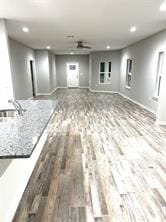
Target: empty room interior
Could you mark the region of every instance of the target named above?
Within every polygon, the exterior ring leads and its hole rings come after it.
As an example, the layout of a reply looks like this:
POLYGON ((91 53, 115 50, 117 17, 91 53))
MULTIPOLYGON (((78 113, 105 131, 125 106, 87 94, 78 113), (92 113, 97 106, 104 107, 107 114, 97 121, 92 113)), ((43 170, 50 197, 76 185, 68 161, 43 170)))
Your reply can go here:
POLYGON ((0 0, 0 222, 166 222, 166 0, 39 0, 0 0))

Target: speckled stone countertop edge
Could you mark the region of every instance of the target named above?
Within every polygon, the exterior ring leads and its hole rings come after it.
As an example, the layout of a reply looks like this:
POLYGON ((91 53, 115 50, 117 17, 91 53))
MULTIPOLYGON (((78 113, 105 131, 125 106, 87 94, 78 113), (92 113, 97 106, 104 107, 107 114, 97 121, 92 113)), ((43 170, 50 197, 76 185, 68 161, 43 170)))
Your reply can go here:
MULTIPOLYGON (((30 100, 28 101, 22 101, 23 105, 27 104, 27 107, 22 106, 24 107, 22 108, 26 108, 30 105, 29 104, 34 104, 32 105, 33 107, 35 102, 38 106, 39 103, 39 108, 44 107, 44 105, 47 106, 46 112, 47 110, 47 116, 42 124, 44 125, 40 125, 40 128, 36 138, 35 142, 30 141, 26 141, 29 142, 29 147, 22 149, 21 145, 20 148, 20 153, 18 146, 16 151, 15 152, 14 147, 7 149, 8 148, 2 150, 0 150, 0 159, 17 159, 26 158, 30 158, 43 133, 48 125, 49 122, 53 115, 55 110, 58 103, 58 101, 46 100, 45 101, 41 100, 37 101, 30 100), (4 152, 2 151, 4 150, 4 152), (6 149, 6 153, 5 151, 6 149)), ((8 109, 4 109, 7 110, 14 110, 10 108, 8 109)), ((8 143, 8 141, 4 141, 6 142, 7 145, 8 143)), ((16 123, 18 120, 19 119, 16 119, 16 123)), ((7 140, 8 140, 8 138, 4 138, 7 140)), ((30 124, 33 125, 33 122, 30 124)), ((0 140, 0 144, 1 146, 1 142, 0 140)), ((2 147, 6 147, 8 146, 4 146, 2 147)), ((8 129, 10 126, 8 123, 9 126, 8 129)), ((4 140, 2 143, 3 144, 4 140)), ((25 145, 27 144, 26 142, 25 145)), ((1 110, 3 110, 2 108, 1 110)), ((36 109, 35 111, 37 111, 36 109)), ((10 141, 10 138, 9 139, 10 141)), ((23 143, 24 145, 24 142, 23 143)))
POLYGON ((54 114, 55 108, 52 112, 52 114, 51 114, 49 119, 48 120, 48 121, 45 126, 43 130, 37 140, 36 143, 31 151, 32 152, 28 154, 16 155, 13 154, 9 155, 0 156, 0 160, 3 159, 25 159, 30 158, 33 153, 33 152, 35 149, 39 141, 48 125, 50 120, 54 114))

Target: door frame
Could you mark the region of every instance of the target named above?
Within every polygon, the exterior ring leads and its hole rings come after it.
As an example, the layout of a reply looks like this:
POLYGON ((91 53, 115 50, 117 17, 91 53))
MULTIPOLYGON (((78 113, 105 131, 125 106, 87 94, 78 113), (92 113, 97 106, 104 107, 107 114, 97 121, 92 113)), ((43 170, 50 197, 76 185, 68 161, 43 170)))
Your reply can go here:
MULTIPOLYGON (((157 53, 164 52, 164 58, 163 65, 164 63, 163 67, 164 65, 163 70, 163 72, 161 76, 160 89, 159 97, 157 99, 158 102, 156 114, 156 121, 157 125, 165 125, 166 127, 166 116, 162 114, 164 113, 163 110, 165 110, 166 104, 164 103, 165 101, 165 95, 166 79, 166 49, 162 49, 164 50, 161 50, 157 53)), ((155 96, 154 99, 156 99, 155 96)))
POLYGON ((67 62, 66 65, 66 74, 67 84, 67 88, 74 88, 79 88, 79 63, 77 62, 67 62), (77 86, 73 86, 73 87, 72 86, 70 87, 68 83, 68 66, 71 65, 77 65, 78 69, 78 85, 77 86))
POLYGON ((36 86, 35 81, 34 66, 34 60, 32 59, 30 60, 29 60, 30 74, 31 78, 32 92, 32 96, 35 97, 36 95, 36 86))

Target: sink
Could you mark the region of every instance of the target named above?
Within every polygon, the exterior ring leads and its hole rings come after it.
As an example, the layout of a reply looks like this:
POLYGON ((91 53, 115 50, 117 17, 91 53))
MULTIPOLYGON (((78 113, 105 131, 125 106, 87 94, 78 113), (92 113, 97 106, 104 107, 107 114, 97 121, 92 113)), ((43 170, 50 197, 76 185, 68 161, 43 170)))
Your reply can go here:
POLYGON ((17 110, 3 110, 5 111, 0 111, 0 117, 5 118, 10 117, 14 117, 18 115, 18 114, 17 110))
MULTIPOLYGON (((0 122, 2 122, 7 121, 10 117, 10 119, 15 117, 18 116, 18 111, 16 110, 1 110, 0 113, 0 122)), ((27 110, 24 109, 21 111, 25 112, 27 110)))

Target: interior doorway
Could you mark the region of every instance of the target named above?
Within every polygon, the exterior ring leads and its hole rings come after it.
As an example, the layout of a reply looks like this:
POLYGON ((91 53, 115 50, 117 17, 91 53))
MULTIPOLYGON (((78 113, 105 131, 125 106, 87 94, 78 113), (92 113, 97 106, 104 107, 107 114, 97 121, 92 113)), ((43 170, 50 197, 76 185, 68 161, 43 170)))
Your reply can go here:
POLYGON ((78 87, 79 85, 79 64, 77 63, 67 63, 67 86, 70 87, 78 87))
POLYGON ((34 61, 32 60, 30 60, 30 71, 31 75, 32 89, 32 94, 34 98, 36 94, 35 92, 35 88, 34 77, 34 61))

